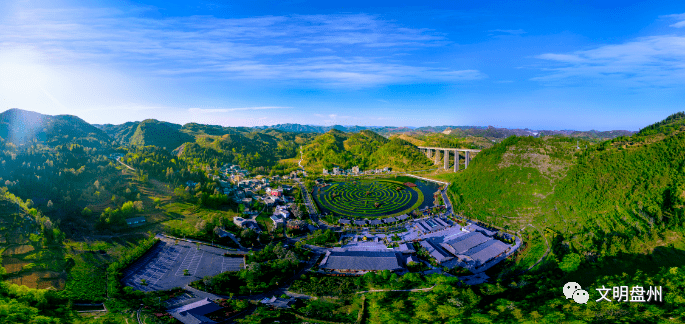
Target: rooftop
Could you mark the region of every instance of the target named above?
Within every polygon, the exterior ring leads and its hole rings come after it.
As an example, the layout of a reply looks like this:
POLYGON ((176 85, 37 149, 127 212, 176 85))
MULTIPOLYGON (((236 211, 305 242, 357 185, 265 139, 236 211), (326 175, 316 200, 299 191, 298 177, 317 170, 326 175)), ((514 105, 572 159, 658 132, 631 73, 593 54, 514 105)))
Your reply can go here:
POLYGON ((471 232, 464 235, 459 236, 453 239, 442 244, 443 247, 451 253, 455 255, 464 254, 471 249, 491 239, 478 232, 471 232))
POLYGON ((173 309, 167 310, 173 317, 186 324, 194 324, 217 323, 204 316, 205 315, 222 309, 223 308, 214 303, 207 298, 205 298, 196 302, 173 309))
POLYGON ((325 269, 338 270, 374 271, 381 270, 397 270, 402 269, 396 253, 392 252, 366 251, 350 251, 338 252, 334 251, 329 253, 322 263, 321 268, 325 269))
POLYGON ((481 265, 487 262, 508 250, 510 246, 498 240, 489 240, 489 241, 478 246, 468 251, 467 254, 469 256, 480 265, 481 265))

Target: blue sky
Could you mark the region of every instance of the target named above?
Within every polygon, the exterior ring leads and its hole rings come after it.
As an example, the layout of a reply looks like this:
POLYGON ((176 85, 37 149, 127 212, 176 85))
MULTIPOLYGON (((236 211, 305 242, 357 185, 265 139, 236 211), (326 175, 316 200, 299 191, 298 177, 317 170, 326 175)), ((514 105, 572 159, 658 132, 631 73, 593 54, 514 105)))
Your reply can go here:
POLYGON ((152 118, 179 123, 194 122, 232 126, 272 125, 278 123, 417 126, 434 125, 489 125, 511 128, 601 130, 621 129, 636 130, 682 109, 685 96, 685 8, 676 1, 547 1, 490 1, 486 3, 459 1, 430 2, 421 1, 347 2, 342 6, 320 1, 242 1, 98 1, 2 1, 0 11, 0 111, 14 107, 50 114, 74 114, 92 123, 115 123, 152 118))

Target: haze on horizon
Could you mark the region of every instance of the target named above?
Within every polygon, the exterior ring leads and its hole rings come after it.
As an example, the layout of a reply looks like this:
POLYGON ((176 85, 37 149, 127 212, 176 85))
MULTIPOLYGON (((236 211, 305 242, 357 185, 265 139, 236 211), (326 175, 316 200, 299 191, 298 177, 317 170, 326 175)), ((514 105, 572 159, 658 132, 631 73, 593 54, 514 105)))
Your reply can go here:
POLYGON ((586 4, 551 3, 547 1, 472 3, 445 2, 430 6, 412 1, 348 2, 343 8, 312 1, 273 3, 258 1, 235 3, 208 0, 190 4, 178 1, 101 1, 96 5, 86 1, 10 1, 0 2, 0 112, 13 107, 48 114, 74 114, 93 124, 115 124, 151 118, 182 124, 190 122, 228 126, 255 126, 291 123, 318 125, 413 126, 465 125, 539 129, 610 130, 637 130, 682 109, 685 90, 685 15, 678 3, 671 1, 603 1, 586 4))

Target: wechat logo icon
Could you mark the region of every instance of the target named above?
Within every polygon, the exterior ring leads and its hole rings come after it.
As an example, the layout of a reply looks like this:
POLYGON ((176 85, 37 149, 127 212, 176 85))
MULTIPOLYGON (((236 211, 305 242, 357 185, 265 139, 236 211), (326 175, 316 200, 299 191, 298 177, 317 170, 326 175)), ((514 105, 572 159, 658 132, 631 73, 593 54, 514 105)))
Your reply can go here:
POLYGON ((579 284, 575 282, 569 282, 564 285, 563 290, 564 296, 565 294, 566 299, 573 299, 577 303, 582 304, 586 304, 589 299, 589 293, 581 288, 579 284))

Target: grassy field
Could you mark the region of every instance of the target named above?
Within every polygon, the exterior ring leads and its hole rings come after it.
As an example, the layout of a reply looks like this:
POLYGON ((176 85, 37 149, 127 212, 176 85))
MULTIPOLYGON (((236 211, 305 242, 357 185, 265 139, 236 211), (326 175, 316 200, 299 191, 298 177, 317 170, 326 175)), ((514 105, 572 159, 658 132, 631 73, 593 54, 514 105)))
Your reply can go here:
POLYGON ((219 223, 222 221, 231 221, 234 217, 239 216, 238 212, 217 210, 201 208, 196 205, 184 202, 173 202, 161 206, 163 214, 167 216, 167 220, 161 222, 162 228, 165 232, 173 233, 173 235, 185 235, 192 236, 197 235, 200 231, 198 224, 202 222, 219 223))
POLYGON ((122 255, 123 251, 137 246, 139 241, 145 238, 146 234, 132 234, 134 235, 116 236, 95 241, 69 241, 65 243, 65 249, 67 257, 68 277, 65 288, 71 298, 78 301, 85 302, 96 302, 103 301, 107 294, 107 283, 105 275, 105 270, 110 263, 116 260, 122 255))

